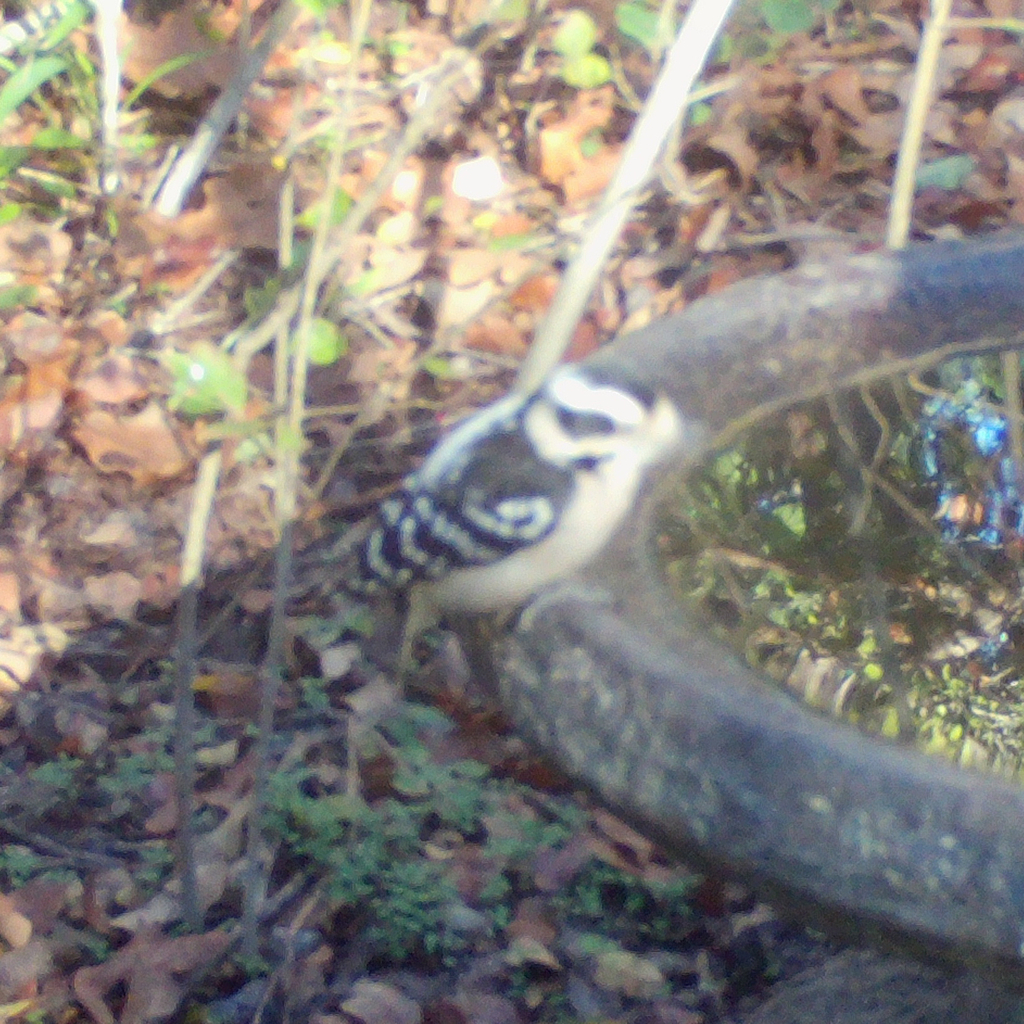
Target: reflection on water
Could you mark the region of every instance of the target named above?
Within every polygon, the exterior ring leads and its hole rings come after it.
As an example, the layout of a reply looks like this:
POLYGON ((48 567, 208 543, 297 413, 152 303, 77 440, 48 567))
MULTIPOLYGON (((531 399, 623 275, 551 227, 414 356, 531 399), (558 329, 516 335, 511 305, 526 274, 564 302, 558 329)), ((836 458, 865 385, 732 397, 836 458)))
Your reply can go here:
POLYGON ((913 735, 920 745, 1015 774, 1024 767, 1024 710, 1020 697, 1024 669, 1024 616, 1021 587, 1024 558, 1024 487, 1019 455, 1024 450, 1019 395, 1007 390, 1006 365, 998 356, 952 361, 922 379, 904 378, 791 410, 756 428, 689 477, 665 515, 662 533, 667 571, 675 587, 755 664, 814 704, 891 735, 913 735))

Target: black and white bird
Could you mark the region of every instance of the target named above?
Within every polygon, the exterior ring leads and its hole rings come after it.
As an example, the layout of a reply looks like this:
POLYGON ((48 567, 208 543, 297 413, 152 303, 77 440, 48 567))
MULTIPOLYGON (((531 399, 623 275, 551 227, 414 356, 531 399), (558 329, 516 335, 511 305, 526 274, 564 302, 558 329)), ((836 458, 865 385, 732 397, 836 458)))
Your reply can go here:
POLYGON ((581 364, 558 369, 534 394, 511 394, 464 420, 432 450, 422 465, 380 506, 378 517, 358 549, 352 589, 369 595, 387 589, 410 594, 414 615, 424 622, 446 612, 483 612, 515 607, 543 587, 585 565, 601 551, 635 503, 646 470, 669 455, 684 439, 684 423, 671 400, 631 376, 581 364))

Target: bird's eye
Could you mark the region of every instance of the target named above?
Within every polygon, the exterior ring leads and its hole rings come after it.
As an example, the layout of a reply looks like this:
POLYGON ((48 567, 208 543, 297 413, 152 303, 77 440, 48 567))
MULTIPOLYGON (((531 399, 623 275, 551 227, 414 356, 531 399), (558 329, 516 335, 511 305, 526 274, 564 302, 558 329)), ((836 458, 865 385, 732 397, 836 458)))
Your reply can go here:
POLYGON ((597 435, 610 435, 616 431, 616 423, 614 419, 606 414, 592 411, 582 411, 558 405, 556 414, 559 424, 565 433, 575 438, 580 438, 597 435))

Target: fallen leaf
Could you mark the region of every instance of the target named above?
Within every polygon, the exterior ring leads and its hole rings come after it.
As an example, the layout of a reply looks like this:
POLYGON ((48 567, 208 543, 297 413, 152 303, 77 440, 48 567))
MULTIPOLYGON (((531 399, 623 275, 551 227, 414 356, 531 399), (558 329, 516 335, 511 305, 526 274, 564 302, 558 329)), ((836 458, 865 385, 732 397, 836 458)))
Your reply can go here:
POLYGON ((145 927, 132 937, 129 942, 104 963, 76 971, 73 980, 74 994, 98 1024, 153 1024, 166 1019, 177 1011, 186 992, 181 978, 197 968, 207 966, 225 952, 232 940, 227 933, 215 930, 204 934, 167 937, 154 928, 145 927), (122 983, 125 989, 124 1001, 116 1018, 104 999, 108 992, 122 983))
POLYGON ((472 286, 464 288, 446 288, 437 313, 437 325, 439 332, 454 327, 464 328, 478 318, 497 297, 499 293, 497 282, 492 279, 485 279, 472 286))
POLYGON ((126 620, 132 618, 142 596, 142 583, 128 572, 120 571, 85 578, 83 584, 86 600, 89 606, 101 616, 106 618, 126 620))
POLYGON ((476 202, 483 202, 495 199, 503 190, 505 186, 500 165, 492 156, 481 156, 457 164, 452 173, 452 190, 455 195, 476 202))
POLYGON ((509 297, 509 301, 513 308, 533 312, 542 312, 548 308, 557 290, 559 283, 559 276, 552 273, 536 274, 523 282, 509 297))
POLYGON ((50 951, 46 943, 36 939, 19 948, 6 953, 0 956, 0 1002, 8 1003, 13 1000, 29 999, 37 994, 40 978, 50 971, 53 965, 50 951))
POLYGON ((353 987, 353 994, 342 1003, 342 1009, 362 1024, 420 1024, 421 1012, 419 1005, 392 986, 383 983, 363 979, 356 982, 353 987))
POLYGON ((545 944, 533 938, 522 936, 513 939, 506 951, 505 956, 506 962, 515 967, 520 967, 528 965, 540 967, 555 971, 560 971, 562 966, 558 959, 545 944))
POLYGON ((202 20, 199 0, 187 0, 169 7, 153 24, 142 24, 123 15, 120 28, 120 48, 123 54, 125 75, 135 83, 147 78, 170 62, 192 57, 185 66, 158 74, 150 87, 160 95, 169 97, 202 95, 209 87, 222 88, 237 70, 242 52, 230 39, 216 39, 215 35, 202 29, 202 20))
POLYGON ((485 313, 468 325, 462 343, 469 349, 520 358, 526 354, 528 346, 522 331, 506 316, 496 313, 485 313))
POLYGON ((571 171, 562 182, 562 190, 568 204, 577 204, 584 200, 601 194, 610 182, 620 163, 621 148, 605 146, 571 171))
POLYGON ((631 998, 648 999, 654 996, 664 987, 666 980, 663 974, 653 963, 634 953, 621 949, 611 949, 599 952, 595 958, 594 981, 598 986, 608 991, 616 992, 631 998))
POLYGON ((42 451, 55 434, 63 411, 68 381, 69 363, 67 355, 58 355, 51 359, 28 364, 23 375, 7 379, 8 387, 0 401, 0 447, 10 455, 15 452, 23 459, 42 451))
POLYGON ((18 910, 15 901, 8 895, 0 892, 0 935, 7 944, 14 948, 20 948, 26 946, 32 937, 33 930, 31 922, 25 915, 18 910))
POLYGON ((476 284, 499 273, 505 258, 504 254, 477 247, 456 248, 448 257, 448 281, 453 288, 462 288, 476 284))
POLYGON ((68 637, 60 628, 51 624, 36 625, 19 625, 10 627, 0 639, 0 692, 15 692, 29 681, 46 655, 60 655, 67 646, 68 637))
POLYGON ((137 415, 119 416, 102 409, 94 409, 82 415, 73 430, 74 437, 85 450, 89 459, 101 473, 127 473, 135 481, 144 485, 178 476, 191 466, 193 460, 179 431, 159 404, 153 400, 137 415))
POLYGON ((542 179, 552 185, 562 186, 571 175, 579 172, 589 158, 583 154, 582 144, 592 131, 608 126, 614 113, 614 89, 607 86, 593 90, 581 90, 565 118, 542 128, 539 134, 540 165, 539 172, 542 179))
POLYGON ((115 353, 103 359, 89 372, 77 378, 74 385, 76 393, 82 398, 94 402, 113 405, 118 405, 142 400, 148 394, 149 386, 141 374, 134 360, 125 353, 115 353))

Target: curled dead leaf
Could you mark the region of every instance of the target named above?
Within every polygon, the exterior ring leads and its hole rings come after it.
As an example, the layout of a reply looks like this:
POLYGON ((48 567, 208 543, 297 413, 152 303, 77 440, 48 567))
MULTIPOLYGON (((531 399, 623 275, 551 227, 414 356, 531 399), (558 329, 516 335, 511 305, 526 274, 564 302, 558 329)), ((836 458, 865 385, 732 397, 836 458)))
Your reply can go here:
POLYGON ((0 956, 0 1002, 7 1003, 13 1000, 31 999, 37 993, 40 979, 50 971, 53 965, 50 951, 47 944, 38 938, 21 947, 0 956))
POLYGON ((148 384, 143 378, 135 362, 126 353, 115 353, 102 360, 88 373, 77 378, 74 388, 80 397, 92 402, 114 405, 140 401, 145 397, 148 391, 148 384))
POLYGON ((418 1024, 421 1019, 421 1011, 419 1005, 391 985, 364 979, 356 982, 353 988, 353 993, 342 1005, 343 1011, 363 1024, 418 1024))
POLYGON ((26 946, 32 938, 33 929, 30 920, 18 910, 13 899, 5 894, 0 892, 0 936, 11 947, 17 949, 26 946))
POLYGON ((223 954, 231 942, 230 936, 222 930, 173 938, 165 936, 155 928, 144 928, 107 961, 96 966, 80 968, 74 975, 73 984, 75 995, 97 1024, 154 1024, 171 1016, 178 1008, 186 992, 182 979, 197 968, 210 964, 223 954), (118 1018, 114 1016, 105 1000, 107 993, 116 986, 124 986, 126 994, 118 1018))
POLYGON ((121 571, 91 576, 83 581, 86 599, 89 606, 103 617, 115 619, 131 619, 142 596, 142 583, 128 572, 121 571))
POLYGON ((193 462, 180 430, 158 403, 152 400, 139 414, 119 416, 101 409, 93 409, 82 416, 73 430, 74 437, 85 450, 89 459, 100 472, 109 473, 124 472, 138 483, 147 484, 176 477, 184 472, 193 462))

